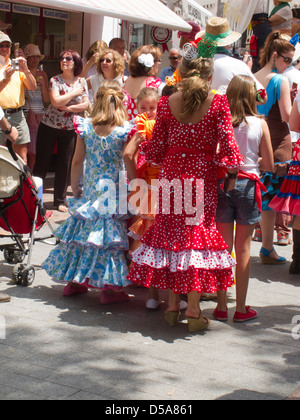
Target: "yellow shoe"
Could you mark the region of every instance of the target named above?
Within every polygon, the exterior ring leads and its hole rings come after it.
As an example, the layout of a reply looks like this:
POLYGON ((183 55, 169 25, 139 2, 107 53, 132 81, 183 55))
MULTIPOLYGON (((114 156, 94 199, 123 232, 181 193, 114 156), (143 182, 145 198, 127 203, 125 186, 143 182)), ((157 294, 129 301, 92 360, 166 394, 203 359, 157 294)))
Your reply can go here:
POLYGON ((171 326, 175 326, 177 323, 179 319, 180 313, 179 311, 167 311, 164 313, 165 321, 171 326))
POLYGON ((200 317, 198 319, 194 318, 187 318, 188 322, 188 331, 194 333, 192 332, 202 331, 208 329, 208 328, 210 324, 210 320, 207 318, 203 316, 201 320, 200 317), (204 321, 202 320, 203 318, 204 320, 204 321))

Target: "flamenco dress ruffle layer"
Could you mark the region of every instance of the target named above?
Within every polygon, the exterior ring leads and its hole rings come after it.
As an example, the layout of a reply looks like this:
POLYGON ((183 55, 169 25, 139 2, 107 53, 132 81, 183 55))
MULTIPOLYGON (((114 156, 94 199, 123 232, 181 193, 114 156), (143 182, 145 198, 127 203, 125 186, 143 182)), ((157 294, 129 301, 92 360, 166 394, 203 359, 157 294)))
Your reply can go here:
POLYGON ((103 189, 103 181, 108 180, 113 181, 114 185, 118 185, 119 177, 119 172, 123 170, 121 155, 123 146, 126 140, 129 129, 115 130, 104 142, 107 146, 111 141, 111 148, 106 146, 104 151, 99 145, 99 139, 96 135, 89 121, 79 119, 76 130, 85 141, 86 149, 86 171, 83 190, 83 196, 79 198, 68 198, 70 217, 56 230, 55 235, 61 241, 49 255, 43 263, 43 267, 55 282, 73 282, 86 285, 92 288, 104 288, 109 287, 117 289, 132 284, 127 279, 128 269, 124 251, 129 249, 126 220, 127 216, 118 212, 118 198, 112 203, 104 199, 107 195, 103 189), (118 159, 113 160, 113 152, 118 159), (112 163, 105 168, 111 158, 112 163))
MULTIPOLYGON (((162 197, 159 193, 159 210, 153 223, 141 239, 142 245, 131 255, 134 263, 127 278, 138 284, 148 287, 153 286, 159 289, 170 289, 179 295, 195 291, 201 293, 213 293, 219 290, 225 291, 234 284, 232 269, 236 261, 228 254, 227 245, 215 227, 215 214, 217 202, 217 167, 239 167, 243 162, 233 135, 232 126, 227 98, 216 95, 208 112, 200 123, 191 125, 179 123, 171 113, 167 98, 162 99, 159 106, 157 120, 145 159, 162 166, 160 174, 160 180, 165 179, 171 181, 175 179, 204 180, 204 212, 200 222, 194 225, 187 223, 187 217, 194 218, 193 214, 187 214, 183 208, 181 214, 176 214, 171 210, 169 215, 162 212, 162 197), (172 138, 172 144, 167 140, 172 138)), ((174 195, 171 191, 170 198, 170 209, 174 208, 174 195)), ((194 188, 191 193, 193 204, 197 202, 194 188)), ((187 196, 183 193, 183 203, 187 196)))
POLYGON ((295 147, 293 157, 293 161, 291 162, 289 171, 285 178, 280 190, 275 198, 271 202, 269 206, 276 212, 281 213, 288 214, 294 216, 300 216, 300 138, 295 147))

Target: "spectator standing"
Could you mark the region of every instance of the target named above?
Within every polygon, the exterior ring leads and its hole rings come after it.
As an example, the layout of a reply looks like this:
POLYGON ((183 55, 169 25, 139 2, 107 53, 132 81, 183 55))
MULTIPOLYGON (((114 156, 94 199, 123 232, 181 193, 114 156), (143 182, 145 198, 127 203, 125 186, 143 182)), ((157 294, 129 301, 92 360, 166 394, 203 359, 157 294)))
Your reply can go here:
POLYGON ((54 205, 59 211, 66 212, 66 193, 69 182, 71 165, 76 143, 76 134, 74 129, 73 120, 74 115, 82 114, 87 109, 89 104, 87 83, 84 78, 79 77, 83 67, 82 60, 77 52, 71 50, 67 50, 60 53, 60 60, 61 74, 51 78, 49 85, 50 104, 43 118, 38 130, 37 139, 36 160, 34 168, 34 175, 44 179, 50 166, 53 151, 57 143, 57 157, 54 190, 54 205))
POLYGON ((214 57, 214 73, 212 81, 212 89, 217 90, 225 94, 228 86, 231 80, 234 76, 239 74, 252 77, 256 84, 258 89, 259 90, 264 88, 256 79, 247 64, 240 60, 230 56, 229 47, 241 37, 240 33, 232 31, 227 18, 213 17, 207 20, 206 30, 202 31, 198 34, 201 38, 210 39, 218 43, 218 47, 217 52, 214 57))
POLYGON ((131 103, 128 109, 129 118, 132 119, 138 115, 137 104, 137 96, 142 89, 146 87, 152 87, 158 90, 159 96, 165 84, 161 80, 160 78, 156 77, 158 71, 158 67, 161 62, 162 51, 157 46, 153 45, 145 45, 134 51, 131 57, 129 68, 130 72, 130 75, 126 81, 124 87, 125 91, 131 96, 131 103))
POLYGON ((262 194, 262 219, 260 223, 262 234, 262 247, 260 253, 260 259, 263 264, 285 264, 286 258, 279 257, 273 246, 273 239, 276 214, 269 206, 269 204, 279 190, 288 171, 289 163, 292 157, 292 146, 290 133, 288 124, 292 108, 289 81, 282 75, 291 64, 294 56, 295 50, 294 46, 284 39, 278 31, 270 34, 267 40, 264 48, 261 52, 261 70, 255 75, 265 88, 268 96, 267 103, 263 105, 258 105, 258 112, 265 117, 269 127, 274 155, 275 169, 275 173, 271 172, 265 172, 262 181, 267 189, 267 192, 262 194))
POLYGON ((97 67, 97 74, 92 76, 87 79, 87 83, 88 87, 93 93, 93 101, 97 93, 99 87, 104 80, 108 80, 112 79, 120 83, 121 87, 123 87, 127 77, 124 76, 124 70, 125 66, 123 57, 116 51, 112 49, 105 49, 99 56, 97 67))
POLYGON ((130 75, 129 68, 129 64, 125 57, 126 51, 126 44, 124 39, 120 38, 114 38, 110 41, 109 46, 109 48, 114 50, 118 52, 124 59, 125 68, 124 71, 124 75, 128 77, 130 75))
POLYGON ((178 49, 174 48, 170 50, 169 58, 170 62, 170 66, 167 67, 162 70, 161 73, 160 77, 163 83, 164 81, 165 83, 165 79, 167 76, 172 77, 174 73, 178 67, 179 64, 181 59, 181 55, 178 49))
POLYGON ((273 0, 274 7, 269 16, 269 22, 271 27, 273 31, 278 31, 282 34, 286 34, 290 36, 291 35, 293 20, 293 13, 291 7, 289 3, 293 0, 273 0))
POLYGON ((26 118, 30 133, 30 137, 31 141, 27 149, 28 165, 31 170, 33 170, 35 161, 36 151, 36 141, 38 128, 45 111, 44 105, 48 103, 49 101, 48 78, 46 73, 38 67, 40 62, 45 56, 41 54, 38 46, 33 44, 28 44, 24 49, 24 53, 28 64, 28 68, 36 79, 37 87, 35 91, 31 91, 27 90, 25 94, 25 104, 23 108, 24 114, 26 118))
MULTIPOLYGON (((0 31, 0 57, 1 61, 0 66, 0 105, 4 112, 7 119, 11 125, 17 128, 19 134, 18 139, 14 146, 13 146, 16 153, 22 158, 24 162, 27 162, 27 146, 30 141, 30 135, 28 127, 22 108, 25 103, 25 91, 26 89, 34 91, 37 87, 35 78, 32 74, 27 65, 27 60, 23 57, 18 57, 18 69, 14 68, 10 59, 12 42, 8 35, 0 31)), ((6 138, 6 134, 0 129, 0 144, 5 144, 6 138)))

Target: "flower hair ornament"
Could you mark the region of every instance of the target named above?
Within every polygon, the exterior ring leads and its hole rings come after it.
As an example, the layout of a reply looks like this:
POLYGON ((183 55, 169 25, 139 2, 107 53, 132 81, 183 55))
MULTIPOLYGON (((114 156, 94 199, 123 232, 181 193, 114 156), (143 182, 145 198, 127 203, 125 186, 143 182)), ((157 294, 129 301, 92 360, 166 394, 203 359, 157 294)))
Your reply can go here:
POLYGON ((183 55, 186 60, 191 61, 198 58, 202 57, 203 58, 213 58, 217 51, 218 43, 210 38, 206 38, 204 39, 199 38, 193 42, 190 43, 186 43, 183 47, 183 55))
POLYGON ((153 67, 154 63, 154 58, 152 54, 150 53, 146 54, 141 54, 138 58, 138 62, 143 65, 147 68, 149 69, 153 67))

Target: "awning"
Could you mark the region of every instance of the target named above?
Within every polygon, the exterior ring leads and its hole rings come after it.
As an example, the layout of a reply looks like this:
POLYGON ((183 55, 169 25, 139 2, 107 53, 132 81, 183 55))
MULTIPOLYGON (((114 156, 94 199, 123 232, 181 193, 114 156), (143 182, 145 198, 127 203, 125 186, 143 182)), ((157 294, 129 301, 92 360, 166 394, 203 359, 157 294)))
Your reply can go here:
POLYGON ((129 21, 140 22, 146 24, 168 28, 174 30, 178 30, 187 32, 191 31, 192 27, 166 6, 158 0, 71 0, 27 0, 28 2, 38 4, 42 6, 67 10, 83 12, 93 14, 97 14, 129 21))

